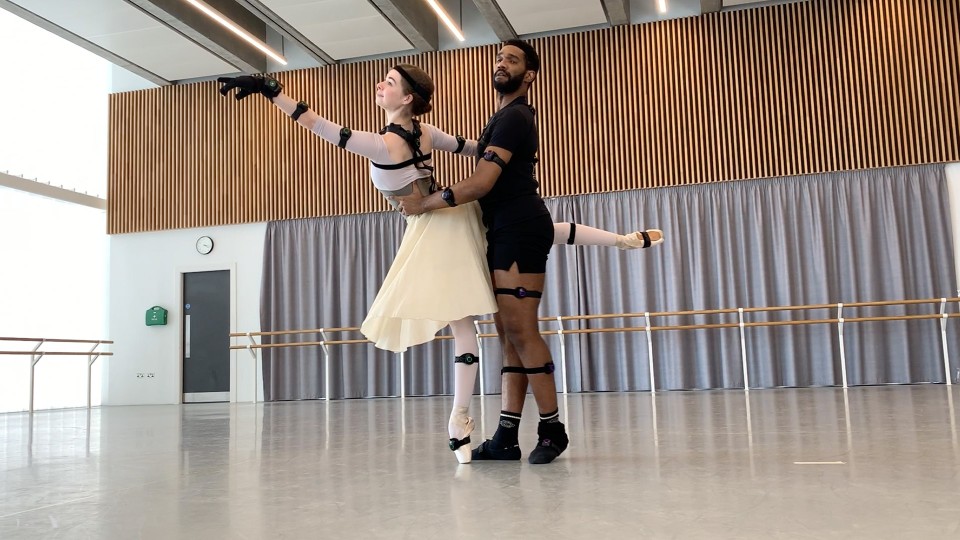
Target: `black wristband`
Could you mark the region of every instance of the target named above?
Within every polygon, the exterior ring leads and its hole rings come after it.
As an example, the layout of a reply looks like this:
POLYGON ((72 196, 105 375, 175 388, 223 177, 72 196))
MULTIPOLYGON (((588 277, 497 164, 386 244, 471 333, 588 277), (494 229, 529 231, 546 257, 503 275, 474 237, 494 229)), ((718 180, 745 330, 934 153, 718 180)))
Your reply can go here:
POLYGON ((264 80, 261 89, 261 93, 271 101, 281 93, 282 93, 283 87, 277 80, 270 77, 263 77, 264 80))
POLYGON ((444 189, 441 193, 441 198, 451 207, 457 206, 455 199, 454 193, 450 187, 444 189))

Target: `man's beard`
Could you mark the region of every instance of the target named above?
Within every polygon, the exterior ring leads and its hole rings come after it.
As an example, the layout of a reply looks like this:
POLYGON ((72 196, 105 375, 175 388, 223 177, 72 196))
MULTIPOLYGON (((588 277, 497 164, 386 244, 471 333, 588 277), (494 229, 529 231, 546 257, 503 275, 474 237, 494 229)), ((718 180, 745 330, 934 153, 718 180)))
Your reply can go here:
POLYGON ((505 81, 499 82, 496 78, 496 73, 495 73, 493 82, 495 90, 500 94, 510 94, 518 90, 522 86, 524 74, 522 73, 516 76, 510 77, 505 81))

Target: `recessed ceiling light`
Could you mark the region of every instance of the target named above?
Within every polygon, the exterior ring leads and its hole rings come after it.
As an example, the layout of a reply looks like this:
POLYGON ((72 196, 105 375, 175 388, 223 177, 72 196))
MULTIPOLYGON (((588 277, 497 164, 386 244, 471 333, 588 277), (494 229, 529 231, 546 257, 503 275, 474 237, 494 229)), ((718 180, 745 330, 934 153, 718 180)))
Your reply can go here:
POLYGON ((226 28, 239 37, 278 62, 283 65, 287 65, 287 61, 281 56, 268 47, 267 45, 238 26, 216 10, 204 3, 198 0, 185 0, 206 15, 226 28))
POLYGON ((465 41, 465 39, 463 35, 447 14, 437 2, 436 0, 426 0, 428 4, 432 7, 439 17, 460 42, 465 41))

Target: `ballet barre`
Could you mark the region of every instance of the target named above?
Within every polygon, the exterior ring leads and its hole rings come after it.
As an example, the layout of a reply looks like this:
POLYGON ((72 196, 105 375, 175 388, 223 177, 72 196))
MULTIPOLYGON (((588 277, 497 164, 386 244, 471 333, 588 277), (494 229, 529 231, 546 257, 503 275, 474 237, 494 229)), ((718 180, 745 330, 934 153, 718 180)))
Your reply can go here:
MULTIPOLYGON (((656 392, 652 332, 710 329, 738 329, 740 340, 741 367, 744 379, 744 391, 750 390, 745 331, 751 328, 830 324, 837 326, 842 387, 848 389, 847 366, 844 343, 844 325, 850 323, 925 320, 940 320, 943 367, 946 385, 952 385, 947 342, 947 319, 960 317, 960 312, 948 312, 948 305, 960 305, 960 297, 942 298, 832 303, 762 307, 734 308, 607 314, 552 316, 539 317, 539 322, 547 324, 557 323, 557 329, 541 329, 541 336, 558 336, 560 347, 559 369, 563 394, 568 393, 566 344, 564 336, 586 334, 641 332, 646 334, 648 364, 651 392, 656 392), (844 310, 849 315, 851 310, 902 306, 939 305, 937 313, 906 315, 869 315, 844 317, 844 310), (748 316, 754 318, 764 314, 788 314, 796 311, 836 310, 836 316, 817 317, 792 320, 747 320, 748 316), (670 317, 703 317, 736 315, 735 320, 711 323, 687 324, 653 324, 653 320, 670 317), (607 319, 616 319, 625 323, 614 327, 604 328, 577 327, 569 329, 564 323, 584 324, 607 319), (629 319, 643 319, 643 325, 626 325, 629 319)), ((372 342, 363 338, 339 338, 330 334, 352 333, 359 332, 359 327, 339 327, 302 330, 292 330, 265 332, 239 332, 229 334, 233 338, 246 337, 250 343, 233 345, 230 349, 247 349, 254 360, 255 382, 259 390, 257 363, 259 349, 309 346, 319 346, 323 352, 325 368, 325 399, 330 400, 330 374, 329 347, 337 345, 367 344, 372 342), (261 344, 254 337, 303 334, 320 334, 321 341, 261 344)), ((481 333, 481 326, 494 324, 494 319, 476 320, 481 357, 483 357, 483 339, 499 337, 494 333, 481 333)), ((404 353, 400 353, 400 397, 405 397, 404 353)), ((480 395, 485 396, 484 376, 480 373, 480 395)), ((436 339, 453 339, 448 335, 439 335, 436 339)))
POLYGON ((112 352, 95 350, 102 344, 114 344, 109 340, 87 340, 47 338, 0 337, 0 342, 21 342, 36 343, 30 351, 0 351, 0 355, 26 355, 31 357, 30 379, 29 412, 34 412, 35 396, 35 374, 36 366, 44 356, 87 356, 87 409, 91 408, 92 402, 92 366, 100 356, 113 356, 112 352), (89 351, 44 351, 38 350, 46 343, 87 344, 93 344, 89 351))

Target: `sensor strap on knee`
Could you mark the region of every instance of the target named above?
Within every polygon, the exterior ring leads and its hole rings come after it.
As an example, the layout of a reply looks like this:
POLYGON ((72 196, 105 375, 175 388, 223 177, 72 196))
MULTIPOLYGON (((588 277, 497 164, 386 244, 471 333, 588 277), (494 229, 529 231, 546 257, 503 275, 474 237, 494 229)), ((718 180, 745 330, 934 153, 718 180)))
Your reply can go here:
POLYGON ((297 103, 296 108, 291 115, 291 118, 296 121, 297 121, 302 114, 309 110, 309 104, 303 101, 297 103))
POLYGON ((466 365, 471 365, 480 361, 479 357, 471 353, 467 353, 455 357, 454 363, 462 363, 466 365))
POLYGON ((456 138, 458 145, 454 152, 458 154, 461 153, 464 148, 466 141, 464 137, 460 135, 456 135, 456 138))
POLYGON ((576 223, 570 222, 569 224, 570 226, 569 235, 566 243, 569 245, 573 245, 575 243, 576 227, 576 223))
POLYGON ((555 369, 555 364, 551 361, 539 368, 533 368, 527 369, 527 374, 539 374, 541 373, 546 374, 550 374, 554 373, 555 369))
POLYGON ((529 368, 506 366, 502 367, 501 374, 508 373, 537 374, 552 374, 555 370, 555 365, 552 361, 539 368, 529 368))
POLYGON ((511 295, 521 299, 529 297, 532 298, 542 298, 542 292, 529 290, 523 287, 518 287, 514 289, 502 288, 496 288, 494 291, 495 294, 511 295))

